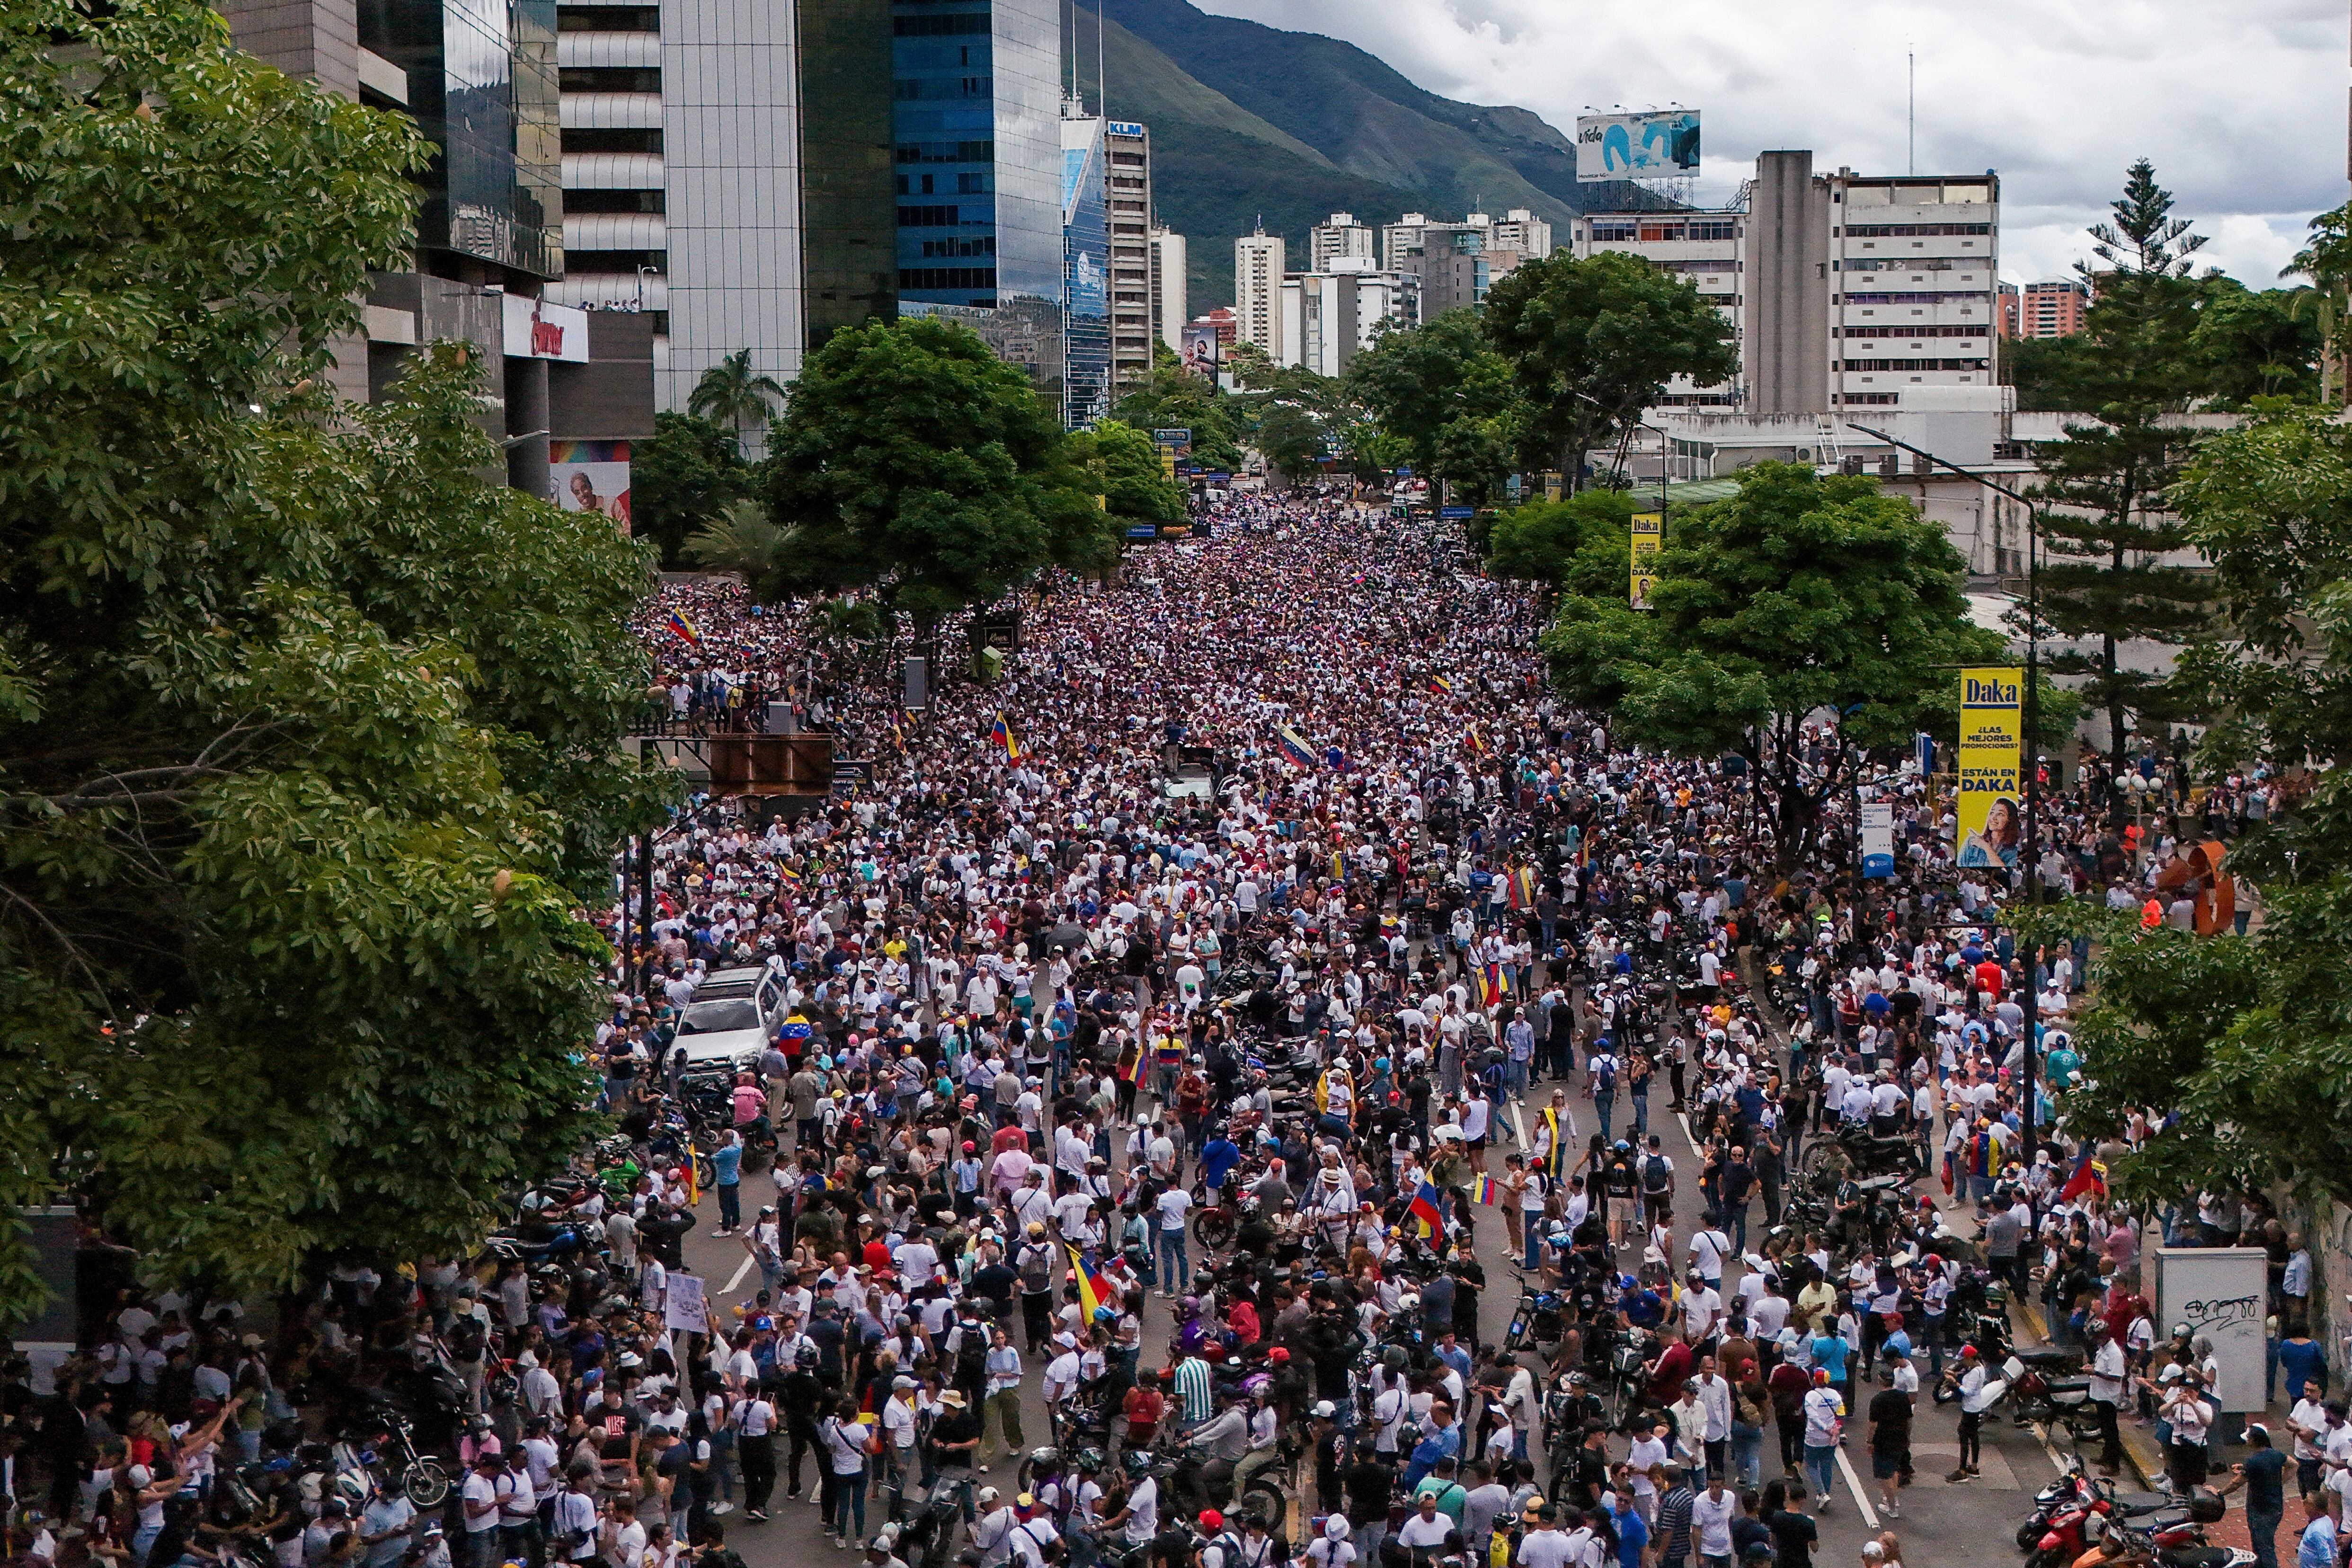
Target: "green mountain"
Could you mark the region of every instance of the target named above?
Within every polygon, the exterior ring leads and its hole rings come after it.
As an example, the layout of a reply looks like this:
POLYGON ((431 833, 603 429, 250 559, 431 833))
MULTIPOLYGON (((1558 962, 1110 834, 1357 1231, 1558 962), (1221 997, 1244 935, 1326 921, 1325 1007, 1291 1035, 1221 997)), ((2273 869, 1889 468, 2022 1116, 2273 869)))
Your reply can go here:
POLYGON ((1094 8, 1070 7, 1080 85, 1090 103, 1107 100, 1112 117, 1145 120, 1152 135, 1154 197, 1161 221, 1188 237, 1188 298, 1192 314, 1233 301, 1232 242, 1262 224, 1304 255, 1307 227, 1341 209, 1375 226, 1416 209, 1440 218, 1525 206, 1559 225, 1587 206, 1642 203, 1625 184, 1577 185, 1572 142, 1530 110, 1462 103, 1428 92, 1363 50, 1333 39, 1202 13, 1187 0, 1107 0, 1099 43, 1107 95, 1095 78, 1097 40, 1094 8))

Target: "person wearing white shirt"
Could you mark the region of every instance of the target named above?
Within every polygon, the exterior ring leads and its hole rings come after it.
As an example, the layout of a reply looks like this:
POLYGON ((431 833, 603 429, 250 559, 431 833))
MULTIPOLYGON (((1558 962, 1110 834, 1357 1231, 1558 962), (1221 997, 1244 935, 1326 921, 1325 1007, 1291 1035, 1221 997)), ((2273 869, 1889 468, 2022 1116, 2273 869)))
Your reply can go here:
POLYGON ((1725 1487, 1723 1475, 1719 1473, 1709 1476, 1706 1488, 1693 1499, 1691 1524, 1696 1552, 1703 1561, 1730 1561, 1734 1552, 1731 1524, 1738 1515, 1738 1498, 1725 1487))

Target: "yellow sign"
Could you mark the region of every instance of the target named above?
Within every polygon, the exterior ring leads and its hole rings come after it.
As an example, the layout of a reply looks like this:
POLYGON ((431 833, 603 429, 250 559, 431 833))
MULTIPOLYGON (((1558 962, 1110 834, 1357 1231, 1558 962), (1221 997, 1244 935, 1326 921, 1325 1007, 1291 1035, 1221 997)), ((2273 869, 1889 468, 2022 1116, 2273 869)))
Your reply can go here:
POLYGON ((1962 867, 2015 866, 2022 843, 2021 778, 2023 671, 2017 667, 1963 668, 1957 768, 1958 774, 1956 862, 1962 867))
POLYGON ((1662 546, 1664 517, 1663 513, 1635 513, 1631 519, 1631 606, 1639 611, 1651 609, 1650 597, 1655 581, 1652 560, 1662 546))

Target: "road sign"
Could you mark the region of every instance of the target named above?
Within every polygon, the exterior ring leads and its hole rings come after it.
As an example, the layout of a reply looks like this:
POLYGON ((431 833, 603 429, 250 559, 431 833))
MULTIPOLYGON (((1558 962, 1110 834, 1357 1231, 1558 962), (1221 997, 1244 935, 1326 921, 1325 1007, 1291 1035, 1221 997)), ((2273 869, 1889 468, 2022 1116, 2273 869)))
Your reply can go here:
POLYGON ((1442 518, 1454 519, 1466 519, 1475 516, 1475 508, 1467 506, 1449 506, 1439 508, 1439 515, 1442 518))

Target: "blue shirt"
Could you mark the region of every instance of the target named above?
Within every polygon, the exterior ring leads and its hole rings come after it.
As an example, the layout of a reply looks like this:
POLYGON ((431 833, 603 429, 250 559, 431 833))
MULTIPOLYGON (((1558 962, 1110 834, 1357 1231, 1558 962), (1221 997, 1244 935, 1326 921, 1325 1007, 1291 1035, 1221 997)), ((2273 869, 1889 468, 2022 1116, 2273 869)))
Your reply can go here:
POLYGON ((743 1149, 740 1144, 721 1147, 714 1151, 711 1155, 716 1186, 739 1185, 743 1149))
POLYGON ((1642 1568, 1643 1553, 1649 1540, 1649 1529, 1636 1510, 1624 1510, 1611 1514, 1612 1522, 1618 1534, 1620 1568, 1642 1568))
POLYGON ((1842 1382, 1844 1377, 1848 1346, 1843 1336, 1835 1333, 1816 1336, 1811 1343, 1811 1354, 1817 1365, 1829 1372, 1832 1382, 1842 1382))
POLYGON ((1203 1147, 1201 1156, 1201 1171, 1204 1184, 1211 1190, 1220 1190, 1228 1174, 1239 1161, 1240 1150, 1227 1138, 1221 1136, 1211 1141, 1203 1147))
POLYGON ((2296 1568, 2333 1568, 2336 1561, 2336 1531, 2333 1520, 2326 1514, 2321 1514, 2307 1524, 2300 1539, 2296 1560, 2296 1568))

